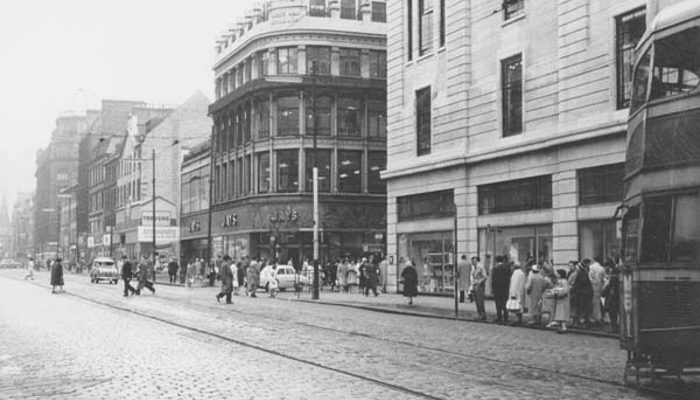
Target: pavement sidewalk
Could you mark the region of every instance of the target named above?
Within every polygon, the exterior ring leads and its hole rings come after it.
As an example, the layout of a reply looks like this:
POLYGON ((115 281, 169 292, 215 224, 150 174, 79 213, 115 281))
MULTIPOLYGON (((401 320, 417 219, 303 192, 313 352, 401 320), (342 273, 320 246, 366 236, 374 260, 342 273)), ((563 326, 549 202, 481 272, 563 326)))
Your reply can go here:
MULTIPOLYGON (((458 317, 455 316, 455 302, 453 297, 419 295, 413 299, 413 305, 408 305, 408 299, 399 294, 389 294, 381 293, 376 297, 372 295, 367 296, 357 293, 345 293, 322 291, 319 296, 320 300, 312 300, 310 291, 306 288, 301 292, 288 291, 279 293, 277 297, 285 300, 307 302, 356 308, 386 313, 445 319, 452 319, 493 324, 496 317, 495 302, 491 299, 485 299, 485 305, 488 321, 477 321, 478 316, 475 303, 458 303, 458 317)), ((568 327, 569 332, 602 337, 617 338, 618 334, 609 332, 609 324, 606 323, 588 328, 574 328, 568 327)), ((530 315, 524 314, 522 327, 527 328, 545 330, 551 330, 542 325, 535 325, 530 315)), ((548 321, 545 313, 543 320, 548 321)), ((514 315, 509 318, 514 322, 514 315)))

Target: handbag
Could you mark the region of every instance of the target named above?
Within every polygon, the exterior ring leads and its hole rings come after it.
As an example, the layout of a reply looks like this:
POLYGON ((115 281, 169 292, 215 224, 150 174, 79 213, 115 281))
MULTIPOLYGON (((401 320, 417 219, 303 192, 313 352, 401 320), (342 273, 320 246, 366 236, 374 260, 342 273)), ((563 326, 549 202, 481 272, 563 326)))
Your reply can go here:
POLYGON ((517 312, 519 313, 522 312, 522 305, 520 300, 514 297, 513 297, 507 301, 506 308, 508 311, 517 312))

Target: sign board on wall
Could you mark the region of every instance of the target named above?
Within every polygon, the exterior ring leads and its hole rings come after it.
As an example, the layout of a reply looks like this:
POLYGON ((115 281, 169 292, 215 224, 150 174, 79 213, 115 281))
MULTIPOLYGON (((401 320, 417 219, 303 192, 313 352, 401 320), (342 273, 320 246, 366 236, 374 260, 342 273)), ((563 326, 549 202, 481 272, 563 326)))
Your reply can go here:
MULTIPOLYGON (((160 211, 156 210, 156 226, 166 226, 164 227, 170 226, 171 214, 169 211, 160 211)), ((141 216, 141 226, 152 226, 153 222, 153 215, 152 211, 142 211, 141 216)))
MULTIPOLYGON (((160 227, 156 226, 156 240, 158 244, 162 244, 175 242, 179 241, 179 228, 167 226, 168 227, 160 227)), ((150 243, 153 239, 153 230, 151 226, 138 226, 138 242, 142 243, 146 242, 150 243)))

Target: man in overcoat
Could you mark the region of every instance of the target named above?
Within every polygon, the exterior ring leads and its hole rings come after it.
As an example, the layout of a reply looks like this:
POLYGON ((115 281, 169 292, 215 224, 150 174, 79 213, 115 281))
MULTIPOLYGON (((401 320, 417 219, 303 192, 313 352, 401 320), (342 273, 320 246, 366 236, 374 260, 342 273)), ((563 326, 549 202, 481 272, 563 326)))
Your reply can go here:
POLYGON ((230 266, 231 264, 231 259, 229 255, 225 255, 220 265, 220 273, 219 271, 221 282, 221 291, 215 296, 217 301, 220 302, 221 298, 224 297, 226 298, 226 304, 232 304, 232 297, 234 276, 230 266))
POLYGON ((123 296, 128 298, 129 293, 133 294, 136 293, 136 289, 129 284, 132 278, 133 273, 132 268, 132 264, 126 255, 122 255, 123 262, 121 272, 121 277, 124 283, 124 289, 123 296))
POLYGON ((150 290, 154 295, 156 290, 153 285, 148 279, 153 273, 154 269, 154 265, 152 261, 144 254, 141 261, 139 265, 139 282, 138 286, 136 290, 136 295, 140 295, 140 293, 144 286, 150 290))

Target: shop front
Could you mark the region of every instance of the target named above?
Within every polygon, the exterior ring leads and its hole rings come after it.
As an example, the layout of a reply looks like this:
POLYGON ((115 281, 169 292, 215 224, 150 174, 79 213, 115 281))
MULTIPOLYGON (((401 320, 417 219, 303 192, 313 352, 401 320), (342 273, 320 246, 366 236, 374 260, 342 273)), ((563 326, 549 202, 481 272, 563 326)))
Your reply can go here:
POLYGON ((195 258, 208 259, 208 242, 207 238, 208 230, 208 214, 205 212, 181 217, 180 222, 180 262, 183 264, 194 261, 195 258))
POLYGON ((403 260, 404 266, 406 260, 410 260, 415 267, 418 279, 418 291, 422 293, 449 294, 454 293, 455 277, 454 248, 454 240, 453 231, 439 231, 435 232, 403 233, 398 235, 398 252, 399 260, 403 260))

